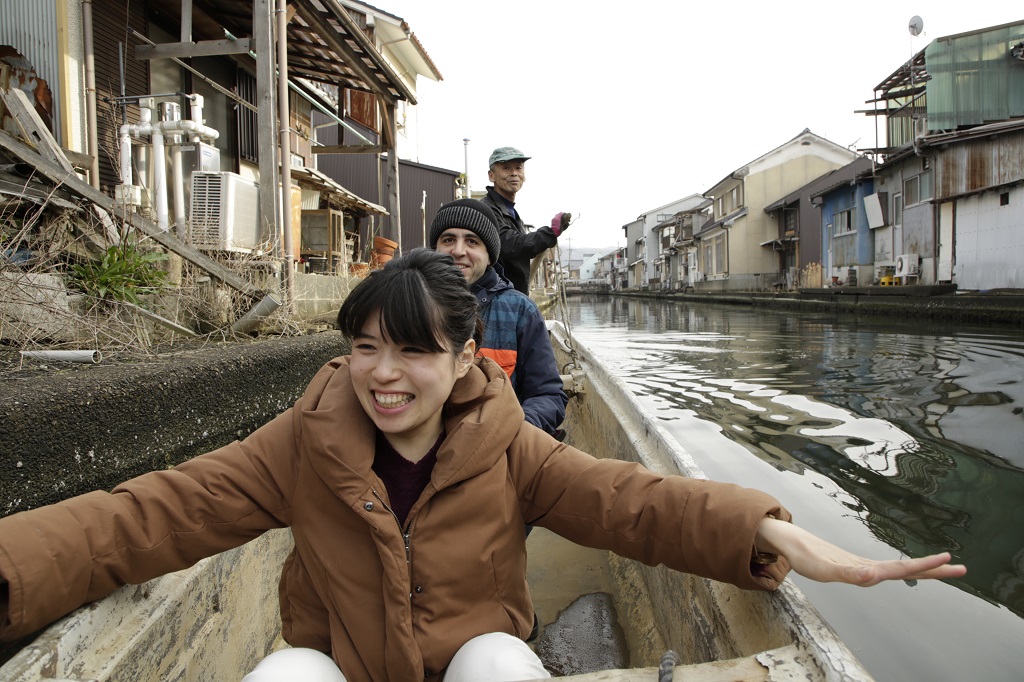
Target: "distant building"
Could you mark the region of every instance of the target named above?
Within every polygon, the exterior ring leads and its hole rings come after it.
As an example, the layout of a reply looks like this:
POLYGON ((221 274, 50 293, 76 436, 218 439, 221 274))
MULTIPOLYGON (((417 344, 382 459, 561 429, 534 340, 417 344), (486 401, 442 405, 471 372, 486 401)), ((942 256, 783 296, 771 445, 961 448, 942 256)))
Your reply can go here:
POLYGON ((858 158, 858 154, 817 135, 806 129, 791 140, 735 170, 706 191, 703 196, 714 200, 712 220, 695 235, 701 279, 693 284, 697 291, 756 290, 763 287, 762 282, 775 279, 780 271, 775 247, 778 237, 777 223, 763 211, 766 207, 815 178, 846 165, 858 158))

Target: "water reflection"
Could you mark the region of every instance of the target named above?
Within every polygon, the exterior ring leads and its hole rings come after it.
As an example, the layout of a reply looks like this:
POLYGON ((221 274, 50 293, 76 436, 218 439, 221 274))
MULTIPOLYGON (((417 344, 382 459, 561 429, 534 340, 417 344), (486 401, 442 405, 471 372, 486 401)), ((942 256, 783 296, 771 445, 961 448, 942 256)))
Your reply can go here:
POLYGON ((738 307, 664 303, 622 298, 570 299, 570 321, 577 336, 607 362, 646 403, 665 420, 692 419, 682 443, 701 462, 701 449, 713 454, 724 437, 781 471, 802 475, 810 469, 835 484, 828 493, 848 514, 856 515, 877 538, 911 556, 951 549, 971 570, 958 587, 1024 616, 1024 376, 1024 339, 1018 334, 989 330, 951 331, 950 325, 932 328, 919 323, 837 321, 828 316, 787 315, 738 307))

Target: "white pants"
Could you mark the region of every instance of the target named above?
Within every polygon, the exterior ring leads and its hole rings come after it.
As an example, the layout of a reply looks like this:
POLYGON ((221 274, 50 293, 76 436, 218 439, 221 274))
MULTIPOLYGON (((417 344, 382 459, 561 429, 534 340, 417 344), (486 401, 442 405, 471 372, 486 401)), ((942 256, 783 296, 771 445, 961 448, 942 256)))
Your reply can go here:
MULTIPOLYGON (((513 682, 547 678, 551 675, 545 670, 540 660, 524 641, 505 633, 489 633, 472 638, 456 652, 444 676, 444 682, 513 682)), ((289 682, 296 679, 305 682, 347 682, 345 678, 332 659, 319 651, 303 648, 289 648, 277 651, 264 658, 253 671, 243 678, 243 682, 289 682)))

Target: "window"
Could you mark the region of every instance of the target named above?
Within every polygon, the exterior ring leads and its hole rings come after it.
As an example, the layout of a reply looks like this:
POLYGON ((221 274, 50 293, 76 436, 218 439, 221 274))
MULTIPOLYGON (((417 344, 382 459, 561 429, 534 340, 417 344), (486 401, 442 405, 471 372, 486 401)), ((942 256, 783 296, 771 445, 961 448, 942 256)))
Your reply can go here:
POLYGON ((904 191, 903 193, 906 205, 912 205, 932 198, 932 171, 927 171, 914 177, 908 178, 904 181, 904 191))
POLYGON ((835 227, 834 236, 839 236, 845 234, 850 233, 855 231, 854 212, 852 208, 835 214, 834 219, 834 223, 835 227))
POLYGON ((1009 206, 1009 192, 1002 192, 1000 195, 1000 206, 1009 206))
POLYGON ((903 201, 901 194, 894 194, 892 208, 892 224, 897 226, 902 224, 903 201))
MULTIPOLYGON (((241 159, 255 163, 259 161, 258 129, 256 112, 242 105, 236 105, 239 155, 241 159)), ((239 96, 245 101, 255 105, 257 100, 256 78, 247 72, 239 69, 237 76, 237 87, 239 96)))
POLYGON ((787 235, 794 234, 796 233, 797 223, 798 211, 794 210, 786 210, 784 213, 784 230, 787 235))
POLYGON ((905 180, 904 183, 903 194, 908 205, 912 205, 918 203, 919 199, 919 180, 918 175, 905 180))

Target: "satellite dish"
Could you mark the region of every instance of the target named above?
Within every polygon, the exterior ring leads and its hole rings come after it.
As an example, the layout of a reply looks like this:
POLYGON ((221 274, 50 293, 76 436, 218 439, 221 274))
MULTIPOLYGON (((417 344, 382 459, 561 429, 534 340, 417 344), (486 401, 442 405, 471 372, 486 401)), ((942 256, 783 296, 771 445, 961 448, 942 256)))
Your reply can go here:
POLYGON ((918 36, 923 30, 923 20, 920 16, 916 15, 910 19, 908 26, 908 30, 912 36, 918 36))

